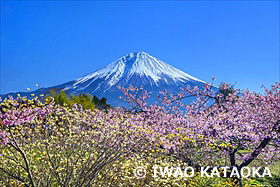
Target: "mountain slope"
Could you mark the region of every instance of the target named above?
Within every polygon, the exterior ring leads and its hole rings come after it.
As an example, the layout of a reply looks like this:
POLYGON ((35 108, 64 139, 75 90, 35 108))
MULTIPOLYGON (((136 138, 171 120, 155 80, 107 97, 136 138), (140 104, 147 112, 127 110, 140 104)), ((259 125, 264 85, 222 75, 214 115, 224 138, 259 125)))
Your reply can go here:
MULTIPOLYGON (((117 86, 126 87, 130 85, 137 86, 144 86, 148 90, 154 93, 149 102, 154 102, 157 93, 165 89, 170 92, 174 93, 179 92, 181 86, 186 86, 186 84, 192 85, 198 85, 200 88, 205 82, 202 81, 182 71, 177 69, 170 65, 144 52, 139 52, 135 53, 130 53, 109 64, 105 67, 85 76, 69 82, 59 85, 34 91, 35 94, 46 93, 49 89, 65 90, 67 94, 89 93, 98 97, 106 97, 109 104, 115 106, 119 105, 122 106, 126 105, 117 98, 122 94, 117 88, 117 86)), ((26 93, 21 93, 21 95, 26 95, 26 93)), ((13 96, 17 93, 11 93, 13 96)))

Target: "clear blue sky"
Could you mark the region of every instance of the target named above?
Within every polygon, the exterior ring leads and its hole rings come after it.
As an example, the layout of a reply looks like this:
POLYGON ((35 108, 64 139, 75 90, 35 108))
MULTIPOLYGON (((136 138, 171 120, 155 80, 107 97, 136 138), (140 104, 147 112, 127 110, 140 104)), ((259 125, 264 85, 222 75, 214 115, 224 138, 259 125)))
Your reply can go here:
POLYGON ((38 1, 20 2, 9 2, 1 1, 1 88, 0 93, 6 93, 12 91, 24 91, 28 86, 34 91, 36 82, 42 87, 52 86, 75 79, 101 68, 122 56, 130 52, 144 51, 204 81, 210 81, 211 76, 217 76, 216 85, 223 81, 233 84, 237 82, 236 87, 249 89, 260 93, 262 84, 269 86, 279 80, 279 1, 227 1, 193 2, 189 1, 165 2, 113 2, 93 2, 89 1, 79 2, 72 1, 42 2, 38 1))

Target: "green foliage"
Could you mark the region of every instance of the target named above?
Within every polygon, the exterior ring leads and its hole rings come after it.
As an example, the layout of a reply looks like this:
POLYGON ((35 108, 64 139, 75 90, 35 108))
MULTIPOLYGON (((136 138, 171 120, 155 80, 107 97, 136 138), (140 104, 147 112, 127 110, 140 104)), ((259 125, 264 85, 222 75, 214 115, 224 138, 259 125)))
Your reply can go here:
POLYGON ((100 101, 95 95, 92 100, 92 101, 94 104, 98 104, 100 101))
POLYGON ((93 111, 95 107, 95 104, 94 104, 92 96, 89 94, 81 94, 77 96, 71 95, 71 97, 70 97, 72 102, 74 103, 81 104, 85 109, 89 109, 93 111))
POLYGON ((105 104, 106 104, 107 100, 107 99, 103 97, 100 101, 100 103, 105 104))
POLYGON ((227 101, 227 97, 232 94, 236 93, 236 90, 234 89, 234 85, 231 85, 224 82, 222 82, 219 86, 219 93, 223 96, 216 100, 217 103, 221 103, 227 101))
POLYGON ((256 178, 257 181, 261 182, 261 183, 266 185, 268 186, 275 187, 279 187, 280 185, 280 175, 278 175, 272 174, 272 177, 256 178))
POLYGON ((79 104, 83 106, 83 108, 88 109, 93 111, 95 107, 95 103, 93 97, 89 94, 81 94, 77 96, 72 95, 69 97, 67 97, 66 93, 63 91, 62 91, 58 94, 56 91, 52 90, 50 90, 50 96, 54 98, 55 103, 61 105, 59 106, 64 106, 72 108, 72 105, 76 103, 77 104, 79 104))
POLYGON ((69 99, 64 91, 61 91, 58 95, 56 91, 52 90, 50 90, 50 94, 52 98, 53 97, 56 104, 58 104, 62 106, 64 106, 71 107, 73 103, 70 99, 70 97, 69 99))
POLYGON ((102 100, 98 99, 95 95, 92 99, 92 101, 95 105, 95 107, 102 110, 103 109, 107 109, 112 107, 108 104, 107 103, 107 99, 105 98, 100 99, 102 100))

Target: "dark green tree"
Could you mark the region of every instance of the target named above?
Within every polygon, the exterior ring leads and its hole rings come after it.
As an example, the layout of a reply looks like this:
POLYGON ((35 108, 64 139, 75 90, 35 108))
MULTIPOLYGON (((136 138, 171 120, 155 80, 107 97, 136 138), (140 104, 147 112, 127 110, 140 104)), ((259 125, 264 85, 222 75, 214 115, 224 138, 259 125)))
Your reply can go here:
POLYGON ((97 104, 101 101, 95 96, 94 96, 92 101, 93 101, 94 104, 97 104))
POLYGON ((103 97, 100 101, 100 103, 105 104, 106 104, 107 100, 107 99, 103 97))

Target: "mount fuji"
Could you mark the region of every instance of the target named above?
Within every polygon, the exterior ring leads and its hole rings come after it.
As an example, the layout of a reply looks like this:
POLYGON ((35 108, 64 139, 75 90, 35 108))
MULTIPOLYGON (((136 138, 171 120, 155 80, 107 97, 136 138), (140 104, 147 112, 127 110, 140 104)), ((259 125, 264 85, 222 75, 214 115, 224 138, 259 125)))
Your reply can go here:
POLYGON ((138 52, 136 53, 130 53, 109 64, 105 67, 83 77, 56 86, 45 88, 41 88, 32 92, 25 92, 11 93, 1 96, 4 97, 10 95, 14 97, 18 94, 29 97, 33 93, 36 95, 42 94, 47 94, 49 90, 53 89, 56 90, 63 90, 68 94, 73 94, 75 95, 83 93, 89 93, 100 98, 104 97, 107 98, 107 102, 113 106, 125 106, 125 103, 118 98, 123 94, 116 86, 127 87, 130 85, 137 86, 137 87, 144 86, 144 89, 152 92, 152 95, 148 102, 152 103, 156 100, 158 92, 166 89, 170 93, 176 93, 180 92, 180 87, 185 87, 186 85, 202 87, 205 83, 205 82, 194 77, 150 55, 144 52, 138 52))

